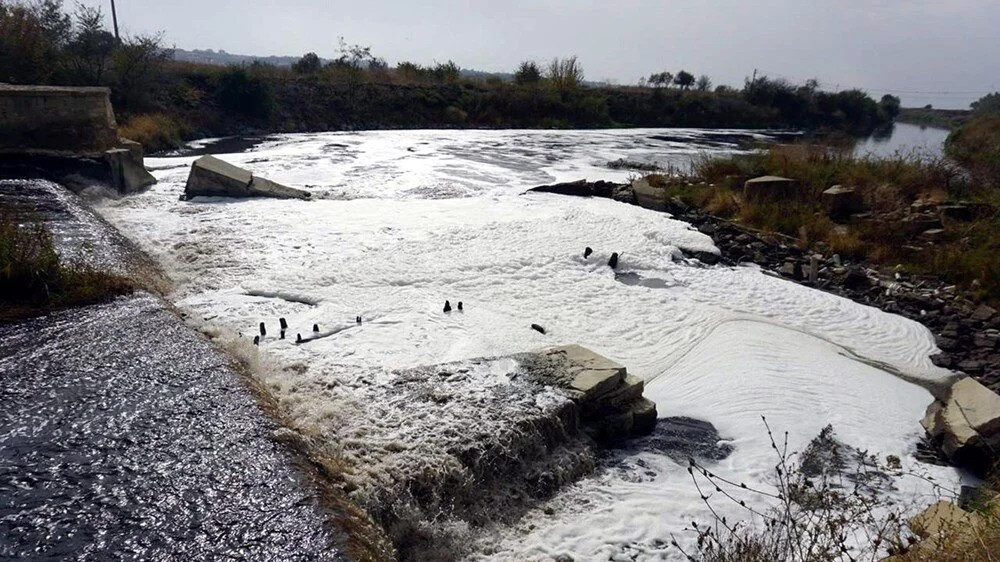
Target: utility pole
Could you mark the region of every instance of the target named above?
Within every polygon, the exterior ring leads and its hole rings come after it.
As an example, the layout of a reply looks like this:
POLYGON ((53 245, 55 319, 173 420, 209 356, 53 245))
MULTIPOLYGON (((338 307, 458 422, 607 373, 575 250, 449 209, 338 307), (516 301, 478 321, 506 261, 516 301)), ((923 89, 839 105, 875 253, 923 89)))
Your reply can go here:
POLYGON ((119 30, 118 26, 118 22, 116 13, 115 0, 111 0, 111 7, 113 22, 115 38, 117 43, 120 43, 119 30))
MULTIPOLYGON (((757 69, 755 68, 753 72, 752 81, 751 79, 750 88, 752 89, 755 83, 757 73, 757 69)), ((112 0, 112 4, 113 2, 113 0, 112 0)))

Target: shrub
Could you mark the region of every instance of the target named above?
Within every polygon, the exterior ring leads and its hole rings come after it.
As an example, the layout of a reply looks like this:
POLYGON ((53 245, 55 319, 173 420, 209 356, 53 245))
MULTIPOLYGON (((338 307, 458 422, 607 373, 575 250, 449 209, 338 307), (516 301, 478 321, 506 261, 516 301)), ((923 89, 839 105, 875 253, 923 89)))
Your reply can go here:
POLYGON ((41 223, 31 219, 24 220, 21 215, 8 208, 0 208, 0 320, 9 320, 57 308, 100 302, 133 291, 133 282, 119 276, 99 271, 84 265, 64 265, 53 245, 50 233, 41 223))
POLYGON ((148 153, 175 148, 181 146, 183 139, 189 132, 186 126, 177 119, 162 113, 137 115, 128 120, 124 125, 119 127, 119 135, 123 138, 131 139, 140 143, 148 153))
POLYGON ((972 172, 976 180, 994 188, 1000 187, 1000 113, 986 114, 973 117, 948 136, 945 146, 946 154, 964 166, 972 172))

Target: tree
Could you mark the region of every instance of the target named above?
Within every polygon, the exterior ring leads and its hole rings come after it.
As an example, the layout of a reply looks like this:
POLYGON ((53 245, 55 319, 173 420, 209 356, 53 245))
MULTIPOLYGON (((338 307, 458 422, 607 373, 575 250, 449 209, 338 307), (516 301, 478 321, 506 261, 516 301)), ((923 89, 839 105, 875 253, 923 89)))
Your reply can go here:
POLYGON ((547 69, 546 76, 555 88, 561 90, 572 90, 578 88, 582 83, 584 76, 583 70, 576 56, 573 56, 565 59, 554 58, 549 64, 547 69))
POLYGON ((970 107, 974 113, 980 114, 989 113, 1000 113, 1000 92, 993 92, 995 93, 988 94, 970 104, 970 107))
POLYGON ((696 85, 697 90, 702 91, 709 91, 712 86, 712 82, 710 78, 706 75, 701 75, 698 79, 696 85))
POLYGON ((655 87, 669 86, 673 79, 674 78, 672 73, 664 71, 665 72, 655 73, 651 74, 647 81, 655 87))
POLYGON ((431 75, 435 81, 442 83, 453 83, 459 80, 460 74, 460 70, 456 63, 450 60, 445 63, 438 63, 431 71, 431 75))
POLYGON ((113 52, 111 58, 110 84, 113 100, 117 106, 133 111, 148 109, 155 93, 158 89, 157 84, 162 78, 164 64, 172 58, 172 50, 162 48, 162 35, 140 35, 125 38, 113 52))
POLYGON ((292 65, 293 72, 300 74, 313 74, 319 71, 322 66, 320 59, 315 52, 308 52, 292 65))
POLYGON ((887 94, 881 98, 879 105, 880 107, 888 119, 894 119, 899 115, 901 106, 901 101, 899 97, 887 94))
POLYGON ((682 69, 674 78, 674 83, 683 89, 688 89, 695 83, 695 79, 694 75, 682 69))
POLYGON ((76 24, 76 30, 67 47, 71 78, 73 82, 84 85, 98 85, 104 83, 105 74, 110 56, 117 45, 114 35, 105 30, 103 24, 103 14, 100 8, 93 8, 78 4, 75 14, 76 24))
POLYGON ((541 71, 538 66, 534 61, 523 61, 514 74, 514 82, 519 85, 531 85, 536 84, 542 80, 541 71))

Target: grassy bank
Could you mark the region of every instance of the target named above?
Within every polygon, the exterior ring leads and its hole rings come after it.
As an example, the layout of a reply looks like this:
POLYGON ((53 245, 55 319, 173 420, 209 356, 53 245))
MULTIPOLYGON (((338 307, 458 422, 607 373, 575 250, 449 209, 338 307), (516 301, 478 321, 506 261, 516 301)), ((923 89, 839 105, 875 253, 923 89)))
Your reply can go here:
POLYGON ((962 125, 968 118, 970 114, 970 110, 955 110, 924 108, 902 108, 897 119, 898 121, 908 123, 952 130, 962 125))
POLYGON ((53 245, 51 235, 43 224, 6 208, 0 208, 0 323, 46 313, 61 308, 104 302, 116 296, 133 292, 134 286, 130 280, 83 265, 63 263, 53 245))
POLYGON ((695 165, 691 177, 675 178, 654 175, 650 181, 666 187, 671 195, 714 214, 759 229, 795 237, 802 246, 886 267, 900 265, 914 273, 933 274, 970 291, 974 296, 996 304, 1000 299, 1000 196, 991 186, 971 179, 967 174, 944 160, 922 160, 916 157, 898 156, 888 158, 856 157, 849 151, 814 145, 784 145, 754 154, 700 159, 695 165), (797 180, 794 195, 780 200, 748 201, 743 195, 743 184, 748 178, 771 175, 797 180), (834 185, 854 187, 860 199, 861 213, 833 219, 827 209, 822 192, 834 185), (938 219, 938 208, 962 200, 962 213, 938 219))

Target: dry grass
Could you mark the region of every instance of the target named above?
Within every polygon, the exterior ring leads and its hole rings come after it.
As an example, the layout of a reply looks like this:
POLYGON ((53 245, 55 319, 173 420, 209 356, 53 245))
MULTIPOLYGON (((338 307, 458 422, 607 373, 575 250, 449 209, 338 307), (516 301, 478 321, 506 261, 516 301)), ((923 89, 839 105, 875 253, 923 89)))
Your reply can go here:
POLYGON ((703 158, 696 161, 690 177, 653 176, 654 185, 666 186, 670 195, 719 217, 735 220, 750 227, 795 237, 803 246, 853 259, 891 266, 902 263, 914 272, 934 274, 949 282, 958 284, 981 299, 993 303, 1000 301, 1000 195, 992 185, 965 176, 952 165, 942 160, 926 160, 913 155, 899 155, 886 158, 854 157, 848 149, 804 144, 776 146, 755 154, 703 158), (919 243, 895 222, 906 216, 913 201, 929 197, 944 200, 970 200, 992 210, 967 222, 946 224, 950 238, 931 247, 915 250, 919 243), (824 212, 821 196, 823 190, 837 184, 854 187, 860 192, 866 208, 878 217, 877 221, 860 221, 838 226, 824 212), (798 180, 797 194, 785 201, 770 203, 750 203, 742 200, 741 189, 746 179, 763 175, 776 175, 798 180))
POLYGON ((177 119, 162 113, 136 115, 127 121, 123 126, 119 127, 119 136, 139 142, 147 152, 152 152, 176 148, 182 145, 184 136, 188 133, 186 125, 177 119))

